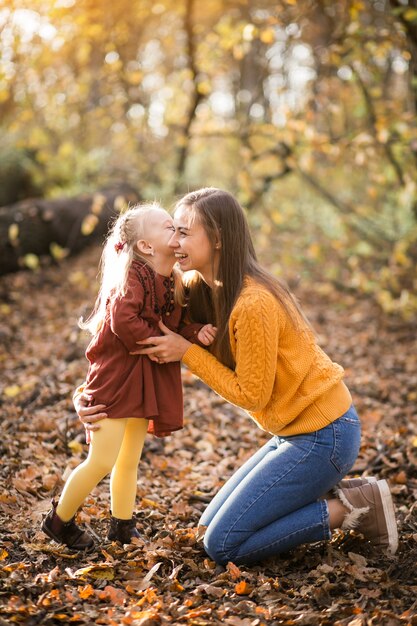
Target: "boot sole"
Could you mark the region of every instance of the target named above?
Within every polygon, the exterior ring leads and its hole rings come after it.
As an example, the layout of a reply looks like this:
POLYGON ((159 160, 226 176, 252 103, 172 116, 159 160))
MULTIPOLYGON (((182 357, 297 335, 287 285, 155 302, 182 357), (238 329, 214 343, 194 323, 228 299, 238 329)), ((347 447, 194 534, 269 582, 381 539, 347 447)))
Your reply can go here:
POLYGON ((381 497, 385 521, 387 526, 388 542, 388 552, 393 555, 395 554, 398 548, 398 533, 394 507, 390 490, 386 480, 379 480, 377 484, 381 497))

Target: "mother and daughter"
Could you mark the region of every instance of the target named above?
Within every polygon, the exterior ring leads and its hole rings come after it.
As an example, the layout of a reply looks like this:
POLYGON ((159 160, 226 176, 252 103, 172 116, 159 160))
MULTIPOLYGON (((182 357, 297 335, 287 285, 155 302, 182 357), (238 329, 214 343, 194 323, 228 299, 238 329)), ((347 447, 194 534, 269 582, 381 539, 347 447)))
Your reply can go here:
MULTIPOLYGON (((333 529, 355 529, 381 550, 394 554, 398 545, 397 527, 391 495, 386 481, 369 478, 343 479, 356 460, 360 445, 360 422, 343 379, 343 368, 331 361, 318 345, 313 332, 293 296, 283 284, 262 268, 258 262, 243 209, 230 193, 216 188, 205 188, 188 194, 178 201, 166 245, 183 271, 196 270, 186 286, 186 308, 175 324, 168 323, 166 312, 158 312, 142 333, 131 331, 132 317, 143 317, 141 305, 129 315, 122 316, 118 329, 111 326, 112 291, 108 292, 101 319, 110 319, 108 332, 114 334, 96 370, 111 362, 118 333, 130 336, 126 349, 141 371, 149 368, 153 403, 149 406, 143 401, 144 413, 132 412, 131 396, 144 393, 143 377, 123 384, 118 380, 118 369, 109 366, 103 388, 113 390, 109 396, 101 392, 101 387, 92 385, 90 373, 85 386, 78 390, 73 403, 91 438, 89 458, 97 446, 96 463, 108 462, 90 483, 94 486, 113 466, 111 483, 112 513, 117 519, 110 528, 109 537, 123 541, 138 535, 132 519, 136 482, 136 473, 148 418, 158 425, 158 397, 168 398, 178 383, 165 386, 162 369, 182 363, 226 400, 246 410, 258 426, 271 435, 271 439, 247 461, 223 486, 202 515, 200 525, 205 529, 204 546, 208 555, 218 563, 252 564, 287 551, 299 545, 331 539, 333 529), (131 487, 128 496, 118 470, 119 454, 130 460, 131 487), (113 451, 112 466, 106 456, 106 446, 99 451, 103 436, 113 451), (130 450, 122 455, 129 424, 131 424, 130 450), (112 429, 118 429, 121 444, 115 453, 112 429), (125 524, 126 534, 118 533, 118 524, 125 524)), ((74 521, 75 512, 86 496, 67 497, 71 475, 58 504, 54 506, 42 524, 48 535, 74 549, 91 546, 92 540, 74 521)), ((140 252, 138 239, 132 246, 131 266, 140 252)), ((99 350, 101 327, 91 342, 99 350)), ((143 272, 152 267, 152 258, 146 257, 143 272)), ((125 255, 125 239, 120 239, 120 254, 125 255)), ((170 430, 164 426, 162 434, 170 430)))

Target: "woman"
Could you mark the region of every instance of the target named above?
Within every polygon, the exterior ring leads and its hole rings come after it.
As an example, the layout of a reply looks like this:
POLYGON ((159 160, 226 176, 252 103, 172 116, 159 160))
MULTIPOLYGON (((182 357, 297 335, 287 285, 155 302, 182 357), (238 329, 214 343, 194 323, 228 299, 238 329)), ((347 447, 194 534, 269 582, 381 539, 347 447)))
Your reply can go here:
MULTIPOLYGON (((387 482, 370 479, 341 480, 354 464, 360 445, 360 423, 349 392, 343 381, 343 368, 331 361, 318 346, 313 333, 294 299, 286 287, 262 268, 258 263, 243 210, 232 194, 215 188, 206 188, 188 194, 177 203, 174 218, 175 232, 170 242, 182 271, 195 270, 196 276, 190 287, 190 314, 202 322, 209 322, 217 327, 217 336, 209 351, 195 345, 160 324, 165 336, 146 339, 138 352, 163 363, 181 359, 189 369, 228 401, 246 410, 259 426, 273 437, 241 467, 221 489, 205 511, 200 522, 205 528, 204 545, 210 557, 220 564, 230 562, 250 564, 287 551, 301 544, 330 539, 332 530, 355 528, 377 546, 393 554, 397 550, 398 538, 393 505, 387 482), (325 496, 337 484, 334 497, 325 496)), ((76 405, 82 420, 94 431, 103 414, 81 406, 87 401, 81 396, 76 405)))

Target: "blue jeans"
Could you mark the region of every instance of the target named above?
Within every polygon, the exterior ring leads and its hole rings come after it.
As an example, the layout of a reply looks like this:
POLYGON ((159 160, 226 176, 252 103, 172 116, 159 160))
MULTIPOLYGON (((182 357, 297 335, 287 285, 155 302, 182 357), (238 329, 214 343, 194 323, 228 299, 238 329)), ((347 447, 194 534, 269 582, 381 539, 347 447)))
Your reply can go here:
POLYGON ((204 539, 204 547, 209 556, 218 563, 224 565, 228 562, 251 564, 287 551, 301 544, 328 540, 331 536, 327 501, 319 498, 338 483, 352 467, 359 453, 361 425, 353 404, 346 413, 334 422, 316 432, 286 437, 275 436, 247 461, 225 484, 211 502, 201 517, 200 524, 208 527, 204 539))

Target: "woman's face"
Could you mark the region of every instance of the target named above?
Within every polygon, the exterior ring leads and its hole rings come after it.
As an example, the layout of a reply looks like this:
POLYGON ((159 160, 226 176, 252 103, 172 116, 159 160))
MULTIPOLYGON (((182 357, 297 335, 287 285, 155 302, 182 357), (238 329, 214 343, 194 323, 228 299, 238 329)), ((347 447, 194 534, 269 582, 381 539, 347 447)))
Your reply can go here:
POLYGON ((174 215, 174 225, 175 231, 170 240, 169 244, 174 250, 176 258, 182 270, 184 271, 194 270, 199 272, 208 284, 212 284, 217 273, 220 253, 218 248, 211 243, 204 228, 197 219, 191 219, 191 214, 189 208, 180 206, 176 211, 174 215))

